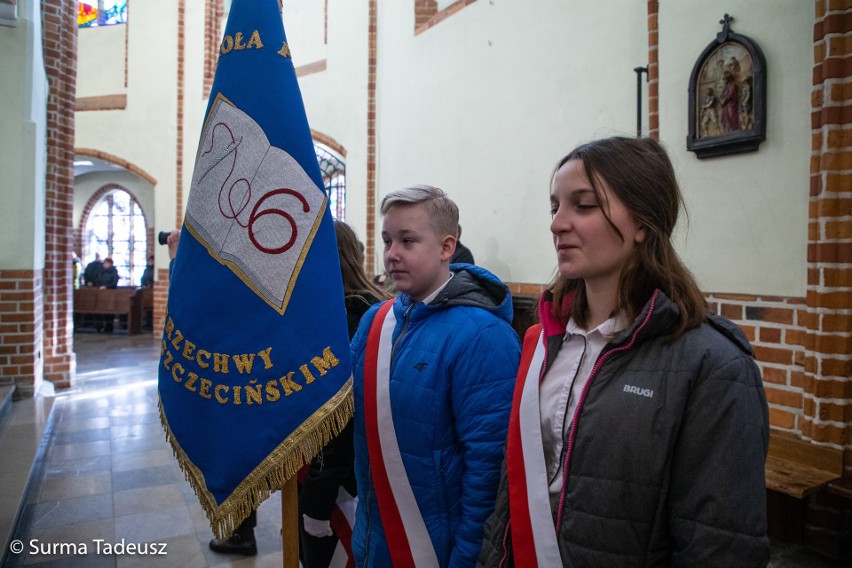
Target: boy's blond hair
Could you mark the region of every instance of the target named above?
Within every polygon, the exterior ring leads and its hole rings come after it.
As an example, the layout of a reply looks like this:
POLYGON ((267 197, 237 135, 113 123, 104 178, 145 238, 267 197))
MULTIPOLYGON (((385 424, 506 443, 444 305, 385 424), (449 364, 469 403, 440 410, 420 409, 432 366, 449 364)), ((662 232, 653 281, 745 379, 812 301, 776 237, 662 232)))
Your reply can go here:
POLYGON ((457 205, 439 188, 427 185, 413 185, 391 192, 384 197, 381 203, 380 211, 383 216, 394 206, 411 206, 421 204, 425 205, 432 228, 439 239, 449 236, 457 237, 458 231, 459 211, 457 205))

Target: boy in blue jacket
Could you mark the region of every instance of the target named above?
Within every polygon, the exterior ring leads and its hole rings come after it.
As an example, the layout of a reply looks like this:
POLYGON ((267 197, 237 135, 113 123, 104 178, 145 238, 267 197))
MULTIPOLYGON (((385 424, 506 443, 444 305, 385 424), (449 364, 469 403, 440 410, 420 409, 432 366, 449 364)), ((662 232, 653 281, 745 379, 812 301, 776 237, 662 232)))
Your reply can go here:
POLYGON ((506 436, 514 382, 520 358, 519 339, 510 324, 513 314, 510 291, 497 277, 481 267, 464 264, 449 265, 457 243, 458 209, 442 190, 429 186, 414 186, 388 194, 381 204, 384 265, 400 295, 394 300, 375 305, 366 313, 352 342, 355 391, 355 452, 359 500, 352 542, 357 567, 424 566, 474 566, 481 545, 484 521, 493 509, 506 436))

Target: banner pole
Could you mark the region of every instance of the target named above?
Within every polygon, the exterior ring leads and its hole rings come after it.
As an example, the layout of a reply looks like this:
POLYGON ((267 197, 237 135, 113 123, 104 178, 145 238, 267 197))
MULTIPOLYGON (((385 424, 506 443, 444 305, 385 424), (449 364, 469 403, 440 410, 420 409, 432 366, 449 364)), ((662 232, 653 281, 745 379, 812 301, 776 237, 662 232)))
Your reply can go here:
POLYGON ((299 568, 299 539, 297 481, 296 477, 294 476, 285 482, 281 492, 282 522, 282 544, 283 568, 299 568))

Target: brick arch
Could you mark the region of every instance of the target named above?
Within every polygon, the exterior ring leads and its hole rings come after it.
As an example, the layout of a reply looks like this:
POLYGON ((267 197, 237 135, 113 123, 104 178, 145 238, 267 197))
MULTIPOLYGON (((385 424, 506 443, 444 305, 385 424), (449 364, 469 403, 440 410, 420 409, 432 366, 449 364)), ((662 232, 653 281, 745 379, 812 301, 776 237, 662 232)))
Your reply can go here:
POLYGON ((98 150, 86 148, 75 148, 74 152, 76 156, 86 156, 98 158, 111 163, 122 167, 130 171, 146 180, 153 186, 157 186, 157 180, 145 170, 138 166, 130 162, 112 154, 98 150))
POLYGON ((318 131, 311 129, 311 135, 314 141, 321 143, 328 147, 337 153, 345 159, 347 152, 344 146, 331 137, 318 131))
MULTIPOLYGON (((139 204, 139 201, 133 192, 120 184, 112 183, 108 183, 99 188, 90 198, 84 207, 80 217, 79 223, 75 231, 75 249, 83 255, 83 230, 90 214, 94 208, 105 195, 115 190, 121 190, 129 194, 135 203, 139 204)), ((146 231, 146 255, 151 253, 153 246, 153 227, 145 213, 144 209, 140 205, 140 210, 145 221, 146 231)))

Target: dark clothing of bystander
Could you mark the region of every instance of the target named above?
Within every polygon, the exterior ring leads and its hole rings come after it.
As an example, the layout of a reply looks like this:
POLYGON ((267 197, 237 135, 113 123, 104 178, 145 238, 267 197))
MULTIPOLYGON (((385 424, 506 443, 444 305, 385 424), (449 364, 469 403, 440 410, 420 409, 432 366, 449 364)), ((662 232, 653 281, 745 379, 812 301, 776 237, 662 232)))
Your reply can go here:
POLYGON ((456 248, 455 252, 451 260, 451 264, 460 263, 475 264, 474 257, 472 253, 469 248, 462 244, 461 241, 457 241, 456 248))
POLYGON ((140 285, 143 287, 153 287, 154 283, 154 271, 153 266, 147 266, 143 272, 141 279, 140 285))
POLYGON ((103 269, 102 261, 98 260, 94 260, 88 264, 84 270, 83 275, 84 285, 88 285, 90 284, 94 286, 103 269))
POLYGON ((117 288, 119 279, 119 275, 115 266, 111 266, 107 267, 103 266, 100 272, 94 282, 95 287, 117 288))

